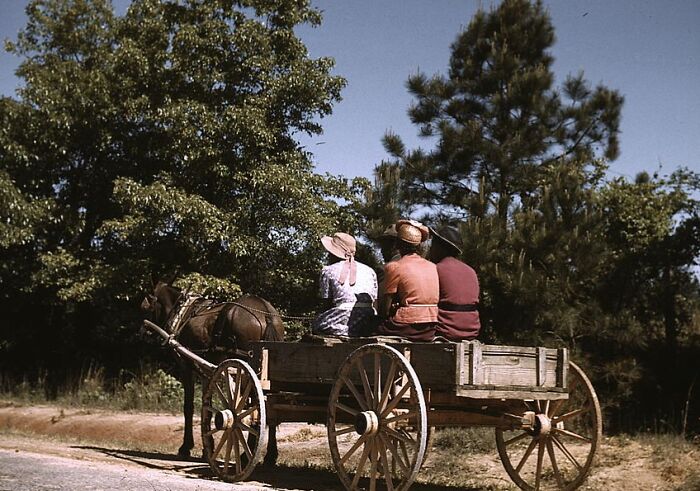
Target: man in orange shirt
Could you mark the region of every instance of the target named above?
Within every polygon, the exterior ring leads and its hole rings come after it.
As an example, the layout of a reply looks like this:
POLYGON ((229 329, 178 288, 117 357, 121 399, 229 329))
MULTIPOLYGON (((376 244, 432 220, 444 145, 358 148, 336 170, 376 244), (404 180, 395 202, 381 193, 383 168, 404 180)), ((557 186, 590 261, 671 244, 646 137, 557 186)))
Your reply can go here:
POLYGON ((397 246, 401 259, 386 264, 383 295, 379 302, 378 315, 384 319, 377 329, 379 334, 405 337, 413 341, 431 342, 435 335, 435 327, 438 319, 439 281, 436 265, 420 256, 417 252, 418 247, 429 235, 428 228, 418 222, 411 220, 398 220, 397 225, 397 246))

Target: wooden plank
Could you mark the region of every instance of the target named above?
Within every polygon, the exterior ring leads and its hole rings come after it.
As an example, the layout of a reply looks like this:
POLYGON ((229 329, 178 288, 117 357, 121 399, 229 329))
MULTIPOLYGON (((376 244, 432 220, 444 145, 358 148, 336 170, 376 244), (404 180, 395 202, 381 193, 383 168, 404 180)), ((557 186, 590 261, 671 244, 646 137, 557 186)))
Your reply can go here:
POLYGON ((514 418, 466 411, 442 410, 428 411, 428 425, 432 427, 467 427, 472 426, 501 428, 504 429, 513 429, 521 427, 521 421, 514 418))
POLYGON ((568 351, 566 348, 559 348, 557 351, 557 387, 566 389, 568 387, 567 383, 568 375, 569 362, 568 351))
POLYGON ((470 374, 469 383, 473 385, 479 385, 484 383, 484 374, 482 364, 483 359, 481 343, 473 342, 470 345, 470 360, 469 358, 470 374))
POLYGON ((260 367, 259 376, 261 384, 263 390, 270 390, 270 383, 268 370, 269 360, 269 352, 267 348, 262 348, 260 358, 260 367))
MULTIPOLYGON (((544 348, 538 347, 537 350, 536 366, 537 372, 537 376, 536 385, 540 387, 544 386, 546 382, 547 378, 546 355, 546 351, 544 348)), ((556 365, 555 368, 556 371, 556 365)))
POLYGON ((505 389, 502 387, 496 387, 480 388, 472 386, 461 386, 456 389, 456 395, 473 399, 501 399, 532 400, 536 399, 543 400, 551 400, 568 399, 568 393, 564 392, 554 391, 553 389, 537 391, 530 387, 524 387, 509 389, 505 389))

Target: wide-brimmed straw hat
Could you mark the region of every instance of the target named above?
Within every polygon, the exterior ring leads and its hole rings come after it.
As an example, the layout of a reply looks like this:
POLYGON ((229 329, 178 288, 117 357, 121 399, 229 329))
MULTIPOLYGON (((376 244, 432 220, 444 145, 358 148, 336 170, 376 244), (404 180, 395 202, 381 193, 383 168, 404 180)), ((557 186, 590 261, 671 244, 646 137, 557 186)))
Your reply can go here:
POLYGON ((354 256, 356 252, 356 241, 353 236, 346 233, 339 232, 329 236, 325 236, 321 238, 321 242, 326 250, 335 256, 341 259, 344 259, 349 256, 354 256))
POLYGON ((458 254, 462 254, 463 244, 461 235, 458 229, 452 226, 443 226, 437 229, 429 228, 433 235, 433 240, 437 240, 446 245, 454 249, 458 254))
POLYGON ((429 229, 424 225, 414 220, 399 220, 396 225, 397 229, 397 238, 400 240, 413 245, 418 245, 429 237, 429 229))

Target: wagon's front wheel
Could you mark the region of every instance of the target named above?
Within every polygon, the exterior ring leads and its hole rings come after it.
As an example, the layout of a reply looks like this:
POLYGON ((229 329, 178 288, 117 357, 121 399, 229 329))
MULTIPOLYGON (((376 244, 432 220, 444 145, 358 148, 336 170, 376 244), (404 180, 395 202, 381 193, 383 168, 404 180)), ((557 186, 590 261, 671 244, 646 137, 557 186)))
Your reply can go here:
POLYGON ((345 487, 350 490, 358 489, 360 485, 373 491, 382 481, 387 490, 403 491, 408 489, 416 477, 424 458, 428 433, 426 404, 419 380, 407 359, 394 348, 378 344, 371 344, 358 348, 345 361, 341 367, 330 396, 327 428, 332 459, 338 474, 345 487))
POLYGON ((204 454, 212 470, 222 479, 229 482, 239 481, 247 478, 263 455, 267 437, 265 407, 264 398, 261 385, 253 369, 244 360, 230 359, 223 362, 215 369, 211 378, 203 393, 201 420, 201 425, 204 454))
POLYGON ((523 410, 535 412, 536 422, 532 430, 510 430, 496 429, 496 443, 501 460, 507 472, 517 486, 527 491, 546 490, 550 489, 570 491, 580 487, 591 469, 597 448, 602 437, 602 416, 598 399, 591 383, 582 370, 573 363, 569 363, 568 380, 569 398, 566 400, 544 401, 523 401, 523 410))

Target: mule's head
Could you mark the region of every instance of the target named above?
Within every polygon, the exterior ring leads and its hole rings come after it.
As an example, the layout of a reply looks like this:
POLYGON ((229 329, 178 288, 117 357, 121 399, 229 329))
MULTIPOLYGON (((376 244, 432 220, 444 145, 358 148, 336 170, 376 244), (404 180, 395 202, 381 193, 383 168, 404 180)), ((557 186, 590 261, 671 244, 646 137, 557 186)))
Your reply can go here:
POLYGON ((178 289, 163 281, 158 281, 154 286, 153 292, 146 294, 141 304, 141 310, 148 319, 154 323, 162 326, 165 322, 170 314, 180 294, 178 289))

